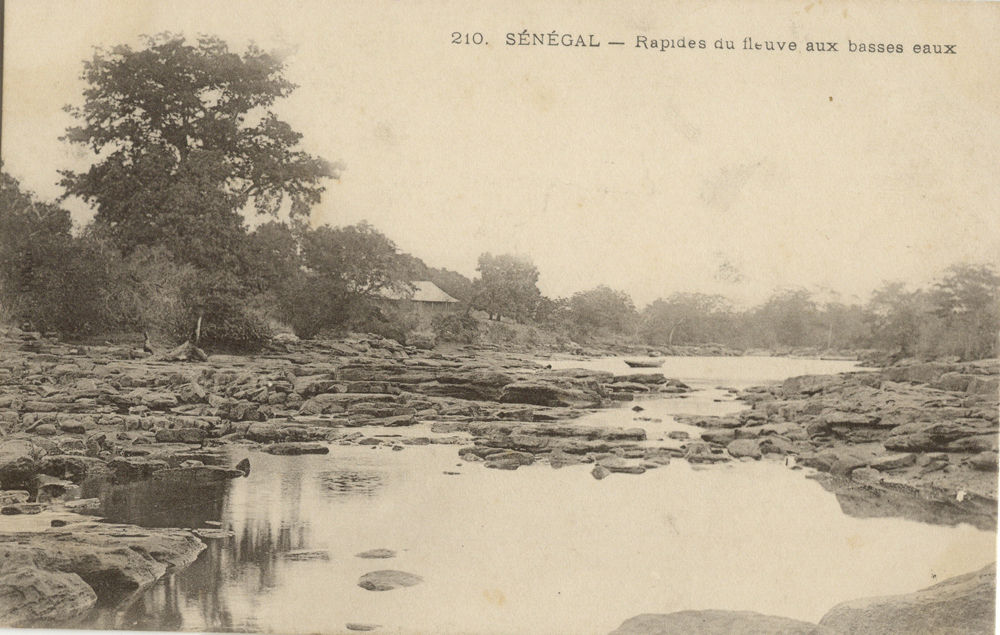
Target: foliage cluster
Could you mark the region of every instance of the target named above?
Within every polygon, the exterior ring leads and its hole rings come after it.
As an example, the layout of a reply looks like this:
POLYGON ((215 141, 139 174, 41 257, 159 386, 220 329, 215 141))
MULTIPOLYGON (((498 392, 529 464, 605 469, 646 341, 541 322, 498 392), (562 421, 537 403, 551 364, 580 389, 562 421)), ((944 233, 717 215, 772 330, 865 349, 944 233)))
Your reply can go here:
POLYGON ((200 345, 229 350, 258 349, 271 335, 269 321, 281 320, 303 337, 361 329, 404 341, 409 333, 433 333, 439 341, 530 344, 568 336, 578 341, 623 340, 657 346, 718 343, 736 348, 879 348, 904 356, 956 356, 967 360, 997 355, 1000 329, 1000 276, 988 265, 958 265, 946 271, 932 288, 910 290, 900 283, 886 283, 865 306, 825 301, 802 289, 780 290, 757 307, 739 311, 719 295, 676 293, 638 310, 627 293, 603 286, 562 298, 546 298, 538 289, 539 271, 529 259, 509 254, 481 254, 475 281, 400 252, 389 238, 365 222, 348 227, 310 226, 308 215, 323 193, 323 181, 338 177, 341 166, 311 155, 300 145, 302 137, 271 110, 296 88, 284 76, 284 59, 251 46, 238 55, 219 39, 205 36, 192 43, 180 36, 164 34, 146 39, 138 50, 125 46, 97 50, 81 74, 86 87, 82 106, 67 108, 78 124, 68 129, 64 140, 93 152, 93 164, 83 172, 62 171, 64 194, 88 202, 96 213, 93 222, 74 235, 70 214, 57 204, 41 202, 4 171, 0 176, 0 307, 10 317, 71 336, 143 329, 175 342, 198 337, 200 345), (418 280, 429 280, 462 303, 458 312, 422 320, 393 306, 386 296, 404 296, 418 280), (245 219, 254 212, 268 220, 251 231, 245 219), (479 311, 489 319, 481 322, 471 312, 479 311))

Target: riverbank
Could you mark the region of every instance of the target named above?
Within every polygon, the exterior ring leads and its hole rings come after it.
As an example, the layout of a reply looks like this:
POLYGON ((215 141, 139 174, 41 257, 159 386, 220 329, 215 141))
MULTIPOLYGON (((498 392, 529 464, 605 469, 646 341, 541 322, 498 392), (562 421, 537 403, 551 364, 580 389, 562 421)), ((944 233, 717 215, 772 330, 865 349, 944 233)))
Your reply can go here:
POLYGON ((845 513, 866 517, 896 515, 926 522, 953 524, 964 522, 995 532, 997 519, 998 365, 997 359, 966 363, 915 363, 866 372, 789 378, 782 385, 746 390, 739 397, 751 405, 751 409, 729 417, 687 418, 688 423, 707 429, 701 436, 716 453, 724 447, 729 456, 757 459, 770 454, 787 455, 797 464, 818 470, 815 478, 838 496, 845 513))
MULTIPOLYGON (((741 392, 754 408, 735 416, 694 420, 703 430, 701 440, 688 433, 660 437, 646 433, 652 422, 641 405, 650 398, 685 398, 693 389, 655 372, 631 373, 549 368, 529 354, 459 347, 444 353, 399 346, 395 341, 365 336, 344 341, 287 343, 282 350, 253 357, 211 356, 205 361, 172 361, 122 347, 76 347, 19 333, 2 340, 0 416, 5 435, 0 441, 0 471, 5 529, 0 607, 5 609, 4 625, 71 624, 95 604, 130 596, 197 556, 201 543, 187 530, 93 524, 93 516, 102 514, 101 499, 90 499, 94 480, 117 484, 150 480, 171 488, 207 487, 241 477, 254 468, 239 461, 241 451, 300 454, 328 451, 332 444, 399 451, 425 444, 453 445, 463 463, 483 463, 488 469, 511 470, 538 463, 559 467, 585 463, 594 479, 630 478, 680 459, 698 465, 777 458, 811 466, 844 480, 853 490, 844 511, 871 510, 876 515, 900 513, 884 502, 880 490, 899 492, 884 481, 877 490, 865 469, 889 451, 865 429, 896 429, 859 421, 848 424, 829 413, 888 412, 889 406, 868 394, 864 407, 852 405, 861 387, 874 389, 895 404, 906 391, 932 394, 912 398, 904 411, 918 413, 897 425, 938 422, 962 409, 962 435, 946 442, 996 435, 996 417, 989 418, 989 393, 979 386, 996 378, 995 366, 947 368, 924 385, 908 379, 926 377, 913 369, 895 381, 885 372, 786 381, 783 386, 741 392), (628 426, 587 425, 581 417, 615 406, 632 415, 628 426), (862 450, 873 455, 864 465, 833 466, 862 450), (963 389, 948 397, 930 384, 944 380, 963 389), (54 544, 67 551, 64 559, 44 559, 39 556, 54 544), (157 543, 118 544, 108 531, 157 543), (822 468, 831 451, 836 458, 826 472, 822 468), (948 372, 977 379, 956 379, 948 372)), ((908 505, 935 517, 996 530, 996 488, 975 463, 988 464, 977 445, 911 451, 915 463, 878 472, 944 490, 940 500, 921 495, 907 497, 908 505), (907 472, 925 458, 934 469, 907 472)), ((212 526, 188 527, 210 537, 212 526)))

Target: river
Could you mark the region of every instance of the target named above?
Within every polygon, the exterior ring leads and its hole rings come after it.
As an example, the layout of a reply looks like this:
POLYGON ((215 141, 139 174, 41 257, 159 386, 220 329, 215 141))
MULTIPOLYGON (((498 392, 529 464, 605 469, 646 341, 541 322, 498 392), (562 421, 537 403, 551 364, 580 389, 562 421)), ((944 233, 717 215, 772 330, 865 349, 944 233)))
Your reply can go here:
MULTIPOLYGON (((170 493, 139 484, 103 490, 109 519, 158 526, 203 527, 206 521, 219 522, 235 535, 214 540, 193 566, 164 578, 127 606, 103 607, 89 627, 123 629, 329 633, 349 632, 347 625, 380 625, 379 633, 605 634, 636 614, 707 608, 754 611, 817 622, 835 603, 860 597, 911 592, 945 578, 975 570, 995 560, 996 534, 964 525, 944 527, 891 518, 859 519, 843 515, 834 494, 777 461, 744 462, 698 467, 680 460, 638 476, 617 474, 598 482, 585 464, 555 469, 540 463, 510 473, 459 460, 455 445, 408 446, 403 452, 333 444, 330 455, 283 457, 233 448, 231 459, 251 458, 251 475, 214 487, 170 493), (373 593, 356 586, 360 575, 379 569, 399 569, 425 578, 417 587, 373 593), (356 554, 381 547, 398 553, 392 560, 361 559, 356 554)), ((697 431, 672 420, 672 414, 725 414, 743 408, 727 390, 801 374, 841 372, 855 367, 850 362, 773 358, 668 358, 660 371, 700 390, 684 397, 640 401, 642 413, 625 407, 589 415, 583 422, 645 428, 654 441, 676 430, 697 431)), ((621 358, 551 363, 629 373, 621 358)), ((433 436, 426 424, 391 434, 433 436)))

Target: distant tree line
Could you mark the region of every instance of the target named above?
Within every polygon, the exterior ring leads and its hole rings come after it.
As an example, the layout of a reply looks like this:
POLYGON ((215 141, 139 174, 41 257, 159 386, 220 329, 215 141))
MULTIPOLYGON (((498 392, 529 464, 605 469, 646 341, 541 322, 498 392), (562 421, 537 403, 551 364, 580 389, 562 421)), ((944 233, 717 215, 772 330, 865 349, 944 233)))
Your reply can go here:
POLYGON ((160 338, 178 342, 198 336, 200 345, 224 349, 254 349, 270 339, 275 325, 289 325, 300 338, 356 328, 402 339, 421 324, 381 302, 384 293, 405 294, 415 281, 429 280, 462 303, 459 309, 432 326, 440 334, 457 341, 474 341, 479 319, 533 325, 580 342, 624 341, 662 347, 715 344, 738 348, 881 349, 899 356, 955 356, 965 359, 997 356, 1000 326, 1000 278, 990 265, 955 265, 930 288, 910 290, 901 283, 886 283, 863 305, 821 301, 806 289, 780 290, 758 306, 739 310, 719 294, 676 293, 638 309, 628 294, 602 285, 566 298, 547 298, 538 290, 539 271, 529 259, 511 254, 481 254, 474 280, 454 271, 432 268, 413 255, 401 253, 391 239, 366 222, 346 227, 311 226, 308 215, 324 191, 323 181, 338 177, 342 167, 303 151, 300 135, 271 111, 272 105, 296 88, 283 77, 283 61, 252 46, 238 55, 217 38, 203 37, 192 43, 179 36, 165 34, 147 39, 139 50, 124 46, 98 51, 84 65, 84 105, 68 109, 79 123, 68 130, 64 140, 92 151, 96 162, 84 173, 62 172, 64 196, 86 200, 96 212, 93 221, 75 233, 69 213, 57 203, 41 202, 5 171, 0 176, 0 308, 3 318, 73 337, 119 332, 151 331, 160 338), (252 212, 268 219, 251 230, 245 219, 252 212))

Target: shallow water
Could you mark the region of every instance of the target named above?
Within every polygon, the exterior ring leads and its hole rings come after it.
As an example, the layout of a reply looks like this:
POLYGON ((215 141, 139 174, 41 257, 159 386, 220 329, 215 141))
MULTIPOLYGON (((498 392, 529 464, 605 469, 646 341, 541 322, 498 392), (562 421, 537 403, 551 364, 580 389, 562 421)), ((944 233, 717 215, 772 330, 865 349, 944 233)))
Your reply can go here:
MULTIPOLYGON (((408 446, 403 452, 334 445, 326 456, 277 457, 253 451, 251 474, 218 487, 177 493, 167 501, 147 486, 104 489, 105 511, 113 520, 194 527, 215 519, 234 532, 232 539, 215 540, 194 565, 161 581, 129 606, 103 610, 91 626, 99 628, 320 633, 344 632, 348 623, 381 624, 380 633, 607 633, 630 616, 641 613, 710 608, 754 611, 816 621, 837 602, 858 597, 910 592, 994 561, 996 534, 966 526, 940 527, 898 519, 854 519, 842 514, 835 496, 798 472, 773 462, 743 462, 700 468, 678 461, 640 476, 616 474, 597 482, 586 465, 553 469, 543 463, 508 472, 459 461, 455 446, 408 446), (378 569, 396 569, 423 576, 422 585, 388 592, 369 592, 357 586, 359 576, 378 569), (396 550, 394 559, 368 560, 353 555, 376 547, 396 550), (304 550, 322 552, 311 560, 294 553, 304 550)), ((741 369, 738 358, 684 359, 692 368, 710 371, 698 377, 657 369, 694 385, 727 384, 758 371, 767 380, 783 379, 768 361, 741 369)), ((674 428, 667 411, 739 405, 713 401, 726 393, 706 390, 681 399, 639 402, 665 417, 664 431, 674 428)), ((607 415, 629 421, 644 414, 624 408, 607 415)), ((425 427, 403 433, 426 437, 425 427)), ((236 450, 233 462, 247 455, 236 450)))

